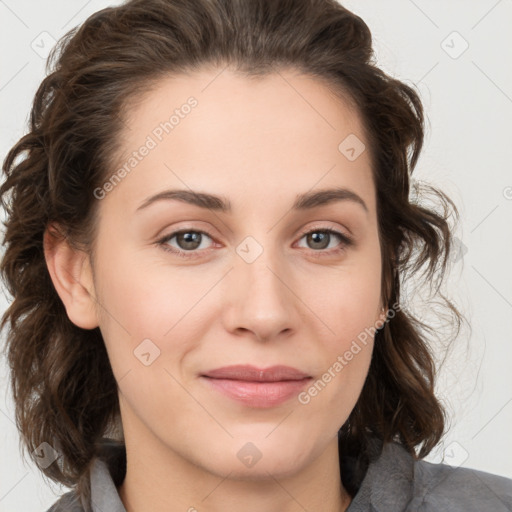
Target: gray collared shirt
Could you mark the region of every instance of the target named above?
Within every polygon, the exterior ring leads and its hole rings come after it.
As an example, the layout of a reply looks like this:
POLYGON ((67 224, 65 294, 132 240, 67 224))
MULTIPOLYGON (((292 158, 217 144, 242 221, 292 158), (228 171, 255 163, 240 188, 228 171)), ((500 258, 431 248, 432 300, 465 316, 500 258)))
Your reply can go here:
MULTIPOLYGON (((444 464, 435 464, 420 460, 416 460, 399 444, 394 442, 385 444, 379 457, 370 463, 360 486, 349 507, 346 512, 512 512, 512 479, 476 470, 444 464)), ((117 490, 124 477, 125 454, 118 448, 112 447, 110 459, 95 459, 91 474, 91 507, 93 512, 126 512, 117 490)), ((47 512, 85 512, 73 490, 62 496, 47 512)))

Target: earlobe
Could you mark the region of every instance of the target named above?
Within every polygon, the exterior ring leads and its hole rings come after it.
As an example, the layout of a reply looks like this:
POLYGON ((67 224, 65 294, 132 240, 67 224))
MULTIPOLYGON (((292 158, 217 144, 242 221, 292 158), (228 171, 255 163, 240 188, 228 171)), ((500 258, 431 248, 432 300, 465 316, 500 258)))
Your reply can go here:
POLYGON ((380 329, 386 322, 386 321, 388 314, 388 309, 383 307, 382 309, 381 307, 380 313, 376 321, 376 323, 379 327, 380 329))
POLYGON ((91 267, 87 253, 78 250, 72 247, 66 238, 55 225, 49 225, 45 231, 43 241, 45 258, 48 270, 55 288, 64 305, 70 321, 77 326, 86 329, 96 328, 99 324, 97 316, 95 293, 91 267))

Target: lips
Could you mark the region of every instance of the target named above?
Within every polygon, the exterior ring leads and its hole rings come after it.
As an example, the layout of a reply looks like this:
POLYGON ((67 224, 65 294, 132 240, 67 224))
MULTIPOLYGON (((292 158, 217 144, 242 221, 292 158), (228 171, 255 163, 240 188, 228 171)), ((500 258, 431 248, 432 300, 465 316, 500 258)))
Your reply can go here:
POLYGON ((212 389, 233 400, 247 407, 260 408, 270 408, 286 402, 303 390, 312 377, 301 371, 292 367, 279 365, 264 369, 260 369, 250 365, 236 365, 211 370, 200 376, 202 381, 212 389))
POLYGON ((278 365, 262 369, 249 365, 234 365, 218 368, 204 373, 203 376, 219 379, 228 379, 241 381, 262 382, 271 382, 297 380, 301 380, 309 377, 309 375, 295 368, 282 365, 278 365))

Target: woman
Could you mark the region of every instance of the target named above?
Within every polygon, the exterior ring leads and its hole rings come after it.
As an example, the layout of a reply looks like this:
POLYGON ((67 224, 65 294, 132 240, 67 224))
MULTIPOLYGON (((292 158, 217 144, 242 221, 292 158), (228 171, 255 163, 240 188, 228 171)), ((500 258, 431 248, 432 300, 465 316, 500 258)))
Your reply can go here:
MULTIPOLYGON (((3 167, 6 178, 0 192, 7 215, 2 274, 14 299, 1 324, 9 327, 7 346, 18 427, 33 458, 46 476, 73 488, 54 504, 51 511, 306 510, 339 511, 511 510, 512 480, 482 472, 423 461, 445 433, 444 410, 434 394, 435 367, 421 323, 402 307, 400 284, 407 277, 421 277, 438 289, 446 269, 452 241, 448 218, 455 206, 444 193, 434 190, 440 211, 411 202, 409 181, 423 144, 423 109, 415 90, 381 72, 373 61, 371 35, 364 21, 332 0, 133 0, 98 12, 60 41, 52 70, 35 95, 30 130, 8 153, 3 167)), ((457 326, 462 315, 447 301, 457 326)))

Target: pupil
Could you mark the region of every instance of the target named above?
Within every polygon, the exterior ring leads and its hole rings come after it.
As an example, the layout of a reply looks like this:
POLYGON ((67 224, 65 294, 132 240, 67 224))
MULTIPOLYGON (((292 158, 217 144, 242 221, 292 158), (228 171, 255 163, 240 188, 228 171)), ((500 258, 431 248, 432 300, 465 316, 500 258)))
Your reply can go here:
POLYGON ((317 232, 312 234, 311 233, 310 237, 313 238, 313 242, 316 243, 320 242, 321 246, 320 248, 324 248, 326 247, 325 242, 322 246, 321 242, 323 241, 324 243, 328 238, 328 234, 326 233, 317 232))
MULTIPOLYGON (((183 233, 180 235, 182 238, 184 242, 184 248, 187 249, 195 249, 199 245, 198 238, 200 237, 200 233, 196 233, 186 232, 188 233, 183 233), (196 238, 196 240, 193 239, 196 238)), ((182 245, 181 242, 180 245, 182 245)))

